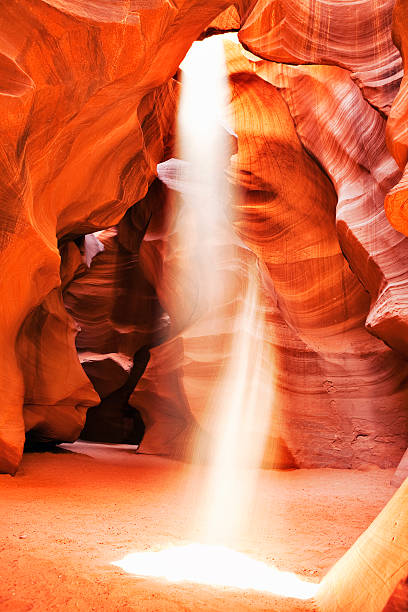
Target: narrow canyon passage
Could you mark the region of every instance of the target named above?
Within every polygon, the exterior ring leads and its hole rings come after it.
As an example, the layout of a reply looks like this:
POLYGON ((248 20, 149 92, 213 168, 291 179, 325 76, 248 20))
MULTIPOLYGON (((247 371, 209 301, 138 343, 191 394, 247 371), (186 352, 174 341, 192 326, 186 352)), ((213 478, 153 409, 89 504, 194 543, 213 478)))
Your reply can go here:
POLYGON ((408 160, 407 1, 399 0, 0 0, 0 381, 0 611, 224 611, 406 612, 408 608, 408 229, 406 213, 408 160))

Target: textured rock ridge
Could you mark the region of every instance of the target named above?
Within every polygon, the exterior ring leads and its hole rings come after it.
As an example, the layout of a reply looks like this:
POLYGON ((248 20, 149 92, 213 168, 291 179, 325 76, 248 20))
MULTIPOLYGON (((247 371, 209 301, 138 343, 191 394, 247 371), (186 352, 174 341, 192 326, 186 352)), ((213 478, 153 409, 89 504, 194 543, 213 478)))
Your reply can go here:
POLYGON ((143 350, 162 342, 168 334, 168 318, 163 311, 154 288, 146 278, 140 262, 139 251, 146 230, 153 218, 163 217, 164 187, 156 180, 151 186, 145 197, 134 206, 130 208, 117 226, 91 236, 100 243, 101 249, 93 258, 88 269, 84 267, 68 285, 64 293, 65 305, 80 327, 76 342, 79 357, 83 367, 102 400, 101 405, 96 409, 88 412, 87 424, 83 437, 97 441, 109 441, 116 420, 116 442, 139 442, 136 432, 128 432, 120 440, 121 422, 124 428, 129 415, 128 400, 138 379, 144 370, 144 358, 140 365, 140 371, 133 384, 126 393, 132 366, 141 356, 143 350))
POLYGON ((256 55, 265 59, 288 64, 315 64, 335 65, 348 69, 352 79, 362 90, 364 97, 375 107, 387 114, 398 89, 402 75, 401 57, 392 42, 391 27, 393 0, 365 0, 357 2, 339 2, 332 0, 258 0, 247 15, 240 31, 239 38, 243 45, 256 55))
MULTIPOLYGON (((0 417, 0 471, 14 471, 20 460, 24 442, 24 430, 35 424, 37 435, 41 435, 41 412, 49 413, 49 402, 61 402, 70 424, 62 425, 57 434, 69 439, 76 437, 84 420, 86 406, 99 400, 75 358, 72 325, 67 323, 65 334, 72 337, 54 347, 47 347, 57 332, 50 330, 28 339, 26 347, 21 328, 27 317, 55 290, 59 303, 57 316, 44 316, 46 327, 61 326, 60 267, 57 238, 74 237, 114 225, 134 203, 144 196, 155 175, 156 164, 162 159, 165 136, 174 117, 174 81, 170 80, 191 43, 212 19, 227 6, 227 2, 185 3, 179 8, 167 2, 156 2, 153 6, 122 0, 111 2, 54 2, 13 0, 2 4, 0 23, 2 34, 0 49, 0 100, 2 116, 8 119, 2 123, 1 188, 2 192, 1 227, 2 275, 1 294, 14 296, 1 304, 2 384, 2 409, 0 417), (69 360, 71 381, 65 389, 67 374, 63 368, 56 372, 62 392, 56 394, 57 382, 54 378, 51 390, 42 389, 37 401, 34 389, 29 388, 34 376, 22 372, 21 349, 30 364, 52 369, 46 355, 61 355, 61 364, 69 360), (37 418, 28 418, 25 428, 22 406, 26 397, 37 418), (45 354, 40 357, 35 354, 40 350, 45 354)), ((42 305, 43 312, 56 310, 54 295, 52 306, 42 305)), ((47 417, 44 417, 44 436, 48 436, 47 417)))
POLYGON ((327 66, 289 66, 267 62, 254 63, 256 73, 275 85, 281 91, 294 119, 297 133, 303 145, 320 163, 332 180, 337 193, 336 225, 341 247, 352 269, 371 296, 371 305, 367 320, 367 328, 406 356, 408 352, 404 331, 407 325, 407 292, 408 272, 406 266, 407 240, 391 227, 384 212, 384 199, 387 192, 399 179, 400 172, 385 147, 385 120, 375 109, 366 102, 346 70, 327 66), (314 105, 310 106, 309 99, 314 99, 314 105))
MULTIPOLYGON (((270 317, 265 339, 276 351, 276 377, 280 406, 270 440, 281 436, 298 465, 397 464, 406 444, 406 325, 406 239, 388 225, 383 207, 385 193, 388 218, 404 233, 406 141, 405 126, 406 82, 394 102, 402 74, 401 57, 391 38, 392 0, 365 0, 354 4, 326 0, 192 1, 144 3, 139 0, 31 0, 9 0, 0 11, 0 98, 2 125, 0 237, 2 302, 0 308, 2 407, 0 414, 0 471, 15 472, 21 457, 27 430, 31 442, 74 440, 82 429, 87 408, 123 389, 123 400, 138 408, 146 422, 145 452, 160 452, 174 443, 174 454, 181 454, 192 432, 201 427, 208 382, 221 368, 231 341, 231 314, 239 303, 253 256, 241 244, 227 265, 233 288, 228 299, 218 305, 216 332, 210 332, 205 317, 176 318, 179 303, 188 304, 194 281, 182 291, 173 281, 171 265, 187 273, 185 260, 171 244, 171 202, 154 182, 157 164, 173 155, 172 142, 179 84, 172 78, 192 42, 206 33, 238 29, 243 47, 264 60, 255 63, 233 50, 229 66, 233 97, 231 109, 240 146, 230 168, 230 180, 242 190, 235 212, 237 232, 258 257, 264 289, 263 307, 270 317), (133 356, 145 346, 152 347, 150 363, 132 395, 127 397, 133 356), (81 368, 75 349, 77 326, 64 309, 61 294, 81 329, 77 339, 81 360, 99 395, 81 368), (385 118, 392 105, 386 138, 397 165, 384 148, 385 118), (367 333, 366 327, 397 352, 367 333)), ((405 60, 405 3, 396 1, 393 36, 405 60)))
POLYGON ((406 124, 406 119, 408 111, 408 71, 407 60, 408 54, 406 28, 408 17, 407 5, 403 1, 397 0, 394 7, 393 16, 393 39, 402 56, 404 68, 404 76, 398 94, 393 102, 387 126, 387 144, 403 174, 399 182, 391 189, 386 198, 385 205, 388 218, 394 227, 404 234, 408 235, 406 204, 408 197, 408 172, 407 168, 408 156, 408 136, 406 124))
MULTIPOLYGON (((290 451, 300 465, 327 465, 328 456, 332 465, 339 461, 352 467, 372 460, 384 466, 389 459, 388 442, 394 440, 394 464, 405 446, 407 419, 405 406, 407 398, 406 379, 408 372, 405 360, 367 333, 364 324, 370 304, 369 297, 344 257, 336 228, 336 194, 322 167, 328 166, 327 159, 332 155, 332 167, 343 173, 343 193, 353 193, 353 177, 350 160, 336 139, 330 140, 330 122, 318 117, 314 125, 314 113, 329 114, 324 99, 309 111, 308 122, 299 120, 300 93, 298 81, 284 87, 286 73, 305 70, 325 73, 326 83, 345 71, 335 67, 295 67, 267 62, 252 62, 244 58, 237 45, 229 44, 228 65, 231 82, 233 126, 238 136, 238 152, 233 158, 230 179, 241 187, 236 208, 236 226, 240 236, 261 259, 276 293, 280 312, 286 324, 276 339, 279 403, 282 407, 281 424, 290 451), (309 143, 315 145, 313 160, 302 145, 302 125, 311 126, 309 143), (308 390, 302 402, 295 406, 304 390, 308 390), (387 426, 384 421, 383 406, 387 406, 387 426), (322 125, 319 140, 316 125, 322 125)), ((383 233, 377 226, 367 234, 375 237, 365 248, 375 250, 375 256, 361 251, 353 254, 356 261, 372 260, 392 244, 385 231, 396 237, 397 248, 402 237, 388 225, 382 205, 383 191, 372 204, 374 189, 367 192, 354 190, 368 207, 374 205, 382 216, 383 233)), ((377 152, 374 158, 385 176, 392 163, 384 150, 382 158, 377 152)), ((334 128, 336 97, 331 96, 329 102, 334 128)), ((398 267, 387 250, 383 261, 398 267)), ((365 222, 369 228, 371 221, 366 211, 365 222)), ((355 154, 356 144, 349 143, 350 150, 355 154)), ((308 91, 308 79, 301 90, 308 91)), ((357 87, 349 80, 365 104, 357 87)), ((319 93, 314 90, 305 100, 319 93)), ((405 271, 401 255, 400 270, 405 271)), ((362 142, 357 131, 356 141, 362 142)))

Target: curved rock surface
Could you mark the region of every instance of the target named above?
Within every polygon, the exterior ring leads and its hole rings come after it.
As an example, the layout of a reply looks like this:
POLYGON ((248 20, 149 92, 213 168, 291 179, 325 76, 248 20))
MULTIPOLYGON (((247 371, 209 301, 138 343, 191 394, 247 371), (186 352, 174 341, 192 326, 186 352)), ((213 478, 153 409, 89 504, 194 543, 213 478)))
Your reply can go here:
POLYGON ((408 352, 404 331, 408 321, 408 272, 406 264, 408 245, 407 239, 390 226, 384 211, 384 199, 387 192, 399 179, 400 173, 385 146, 385 120, 364 99, 346 70, 328 66, 287 66, 270 62, 253 63, 256 73, 275 85, 281 91, 295 122, 297 133, 303 145, 320 163, 332 180, 337 193, 336 225, 341 247, 351 267, 371 296, 371 305, 367 320, 368 329, 406 356, 408 352))
MULTIPOLYGON (((134 203, 144 196, 155 174, 156 165, 162 159, 164 138, 174 117, 175 85, 171 78, 193 40, 227 6, 228 2, 214 0, 204 6, 201 2, 185 3, 179 8, 163 0, 148 8, 143 2, 123 0, 87 2, 75 1, 12 0, 1 7, 0 24, 2 35, 0 47, 0 100, 2 116, 8 119, 2 123, 1 188, 2 193, 1 234, 2 295, 19 296, 1 303, 2 380, 4 384, 0 420, 0 471, 15 471, 21 457, 26 429, 35 421, 29 419, 25 428, 22 405, 26 396, 30 406, 37 405, 36 412, 48 414, 48 400, 64 402, 64 411, 74 413, 73 423, 60 426, 66 440, 75 438, 83 422, 86 406, 98 400, 74 356, 72 327, 66 326, 72 358, 72 383, 65 389, 66 373, 62 368, 57 374, 62 397, 55 398, 55 391, 43 390, 37 400, 34 390, 27 387, 33 377, 23 374, 24 365, 15 349, 17 336, 24 343, 20 330, 27 316, 60 286, 58 238, 81 235, 114 225, 134 203), (76 384, 78 393, 71 395, 76 384)), ((46 354, 55 355, 56 348, 47 346, 56 333, 49 331, 40 343, 40 330, 28 340, 24 351, 43 352, 42 357, 32 356, 29 361, 53 369, 46 354)), ((41 432, 40 418, 35 420, 38 436, 41 432)), ((45 423, 44 436, 48 436, 48 427, 45 423)), ((49 316, 47 326, 56 320, 49 316)), ((67 343, 61 343, 62 354, 67 343)), ((59 311, 63 305, 59 296, 59 311)))
POLYGON ((381 610, 388 612, 403 612, 407 603, 405 587, 408 575, 405 551, 408 543, 408 519, 406 508, 408 493, 408 479, 401 486, 377 517, 340 560, 334 565, 322 580, 316 595, 317 610, 335 612, 340 612, 346 609, 352 612, 358 612, 363 609, 372 611, 381 610))
MULTIPOLYGON (((84 422, 86 410, 100 399, 80 367, 75 350, 76 326, 62 307, 61 289, 81 328, 78 341, 84 363, 102 398, 120 391, 127 401, 132 356, 144 346, 162 342, 168 312, 174 337, 152 351, 151 362, 129 401, 138 406, 146 422, 146 452, 176 440, 180 450, 201 421, 208 381, 223 364, 231 337, 231 302, 238 302, 247 270, 247 250, 240 246, 227 268, 236 281, 228 299, 220 304, 217 333, 210 333, 205 317, 191 322, 175 316, 176 306, 190 300, 161 268, 172 258, 166 215, 140 204, 155 177, 157 164, 172 155, 172 135, 179 86, 172 78, 191 43, 205 32, 239 29, 242 44, 265 61, 251 66, 240 54, 231 69, 239 147, 230 175, 244 193, 237 207, 239 233, 261 259, 265 288, 264 305, 270 321, 266 337, 277 353, 278 396, 282 409, 275 419, 286 445, 299 465, 354 465, 362 461, 393 465, 406 444, 406 362, 363 329, 370 302, 356 277, 372 295, 368 327, 392 347, 406 353, 405 240, 386 225, 381 200, 388 189, 388 214, 392 219, 406 180, 393 187, 401 175, 384 149, 384 119, 400 84, 401 59, 391 40, 391 0, 364 0, 355 4, 322 0, 243 0, 233 5, 225 0, 144 3, 139 0, 31 0, 11 0, 3 5, 0 17, 0 102, 2 114, 1 235, 2 295, 11 297, 1 302, 2 408, 0 415, 0 471, 14 472, 21 458, 26 430, 33 441, 75 440, 84 422), (83 236, 102 230, 103 252, 93 237, 84 248, 83 236), (156 438, 148 419, 165 432, 156 438), (339 246, 335 223, 336 194, 337 204, 339 246), (183 424, 172 422, 176 410, 183 424), (325 426, 318 432, 316 414, 325 426), (152 392, 159 409, 152 409, 152 392), (148 236, 140 242, 147 225, 148 236)), ((388 138, 401 171, 405 165, 404 82, 391 114, 388 138)), ((396 2, 394 37, 404 52, 404 6, 396 2)), ((173 263, 185 270, 186 264, 176 252, 173 263)))
MULTIPOLYGON (((388 114, 393 100, 397 93, 402 76, 401 58, 392 41, 391 32, 391 23, 394 0, 363 0, 356 2, 339 2, 335 0, 258 0, 243 12, 239 39, 244 46, 254 54, 262 58, 287 64, 332 64, 348 69, 351 77, 361 88, 364 96, 373 106, 388 114)), ((230 14, 230 29, 236 29, 234 14, 230 14)), ((223 25, 227 30, 225 17, 219 23, 219 28, 223 25)))
MULTIPOLYGON (((64 291, 64 303, 79 326, 76 342, 79 358, 86 373, 102 400, 97 409, 88 412, 86 427, 82 437, 96 441, 107 441, 114 430, 112 422, 117 421, 116 442, 135 442, 128 430, 122 429, 126 438, 120 439, 120 427, 128 418, 130 409, 127 403, 133 387, 126 393, 124 387, 128 386, 132 367, 143 347, 150 347, 162 342, 167 335, 168 322, 158 300, 155 290, 147 280, 139 261, 139 249, 148 225, 153 217, 162 216, 164 199, 163 186, 155 180, 144 198, 128 210, 118 226, 87 236, 82 241, 82 258, 89 261, 89 267, 82 264, 64 291)), ((135 380, 133 386, 143 372, 144 365, 135 380)), ((71 251, 75 243, 70 242, 71 251)))
POLYGON ((407 35, 408 9, 406 3, 396 0, 393 13, 393 39, 402 56, 404 68, 404 75, 399 92, 393 103, 387 125, 387 144, 403 174, 399 182, 390 191, 385 200, 385 206, 388 218, 394 227, 403 234, 408 235, 408 218, 406 209, 408 197, 408 134, 407 125, 408 103, 408 42, 407 35))
POLYGON ((171 159, 160 167, 159 173, 166 184, 178 190, 169 192, 162 215, 152 217, 140 251, 141 266, 146 277, 155 288, 162 307, 169 317, 169 341, 151 350, 151 359, 145 373, 130 399, 130 404, 139 410, 146 425, 146 431, 139 452, 161 454, 200 460, 206 457, 214 428, 214 422, 209 415, 213 409, 211 398, 218 390, 221 375, 231 355, 237 315, 244 299, 249 273, 256 260, 253 254, 237 242, 225 215, 221 215, 206 245, 207 257, 212 257, 217 267, 212 270, 213 287, 217 287, 212 300, 208 294, 209 284, 197 274, 197 267, 193 261, 196 250, 201 248, 202 235, 197 224, 200 218, 179 195, 180 191, 188 194, 189 184, 179 160, 171 159))
MULTIPOLYGON (((384 466, 390 458, 388 441, 395 440, 393 463, 397 461, 406 443, 408 421, 405 407, 408 396, 406 384, 408 372, 406 361, 364 330, 364 321, 370 305, 367 293, 351 270, 342 252, 336 230, 336 194, 326 174, 299 142, 299 125, 296 82, 283 91, 282 82, 287 71, 320 70, 320 67, 292 67, 263 62, 254 64, 243 57, 238 46, 229 44, 229 72, 231 81, 233 125, 238 137, 238 152, 232 162, 232 180, 241 187, 236 208, 236 226, 239 234, 263 262, 275 289, 280 313, 291 333, 281 327, 278 345, 278 388, 282 430, 290 451, 300 465, 327 465, 327 457, 333 466, 337 460, 348 466, 374 461, 384 466), (279 89, 264 79, 271 74, 278 75, 279 89), (290 339, 297 336, 297 343, 290 339)), ((309 119, 303 123, 314 135, 315 156, 323 166, 327 156, 342 175, 344 193, 360 195, 362 203, 378 207, 372 221, 366 207, 365 228, 374 240, 367 244, 366 260, 384 256, 383 270, 395 265, 394 277, 406 273, 401 253, 399 262, 391 259, 402 238, 387 223, 382 205, 383 191, 372 204, 369 191, 358 191, 352 183, 360 184, 338 137, 338 148, 330 140, 330 121, 321 121, 320 139, 313 113, 328 114, 323 100, 309 109, 309 119), (381 211, 383 216, 383 232, 377 225, 370 229, 381 211), (385 250, 392 245, 389 234, 397 238, 390 254, 385 250)), ((373 157, 378 165, 378 174, 388 180, 387 170, 394 165, 373 149, 373 157)), ((326 90, 334 79, 339 68, 325 67, 326 90)), ((352 152, 365 144, 357 131, 355 143, 346 142, 352 152)), ((354 261, 365 264, 361 250, 354 261)), ((337 97, 331 96, 328 100, 335 106, 337 97)), ((336 127, 336 117, 331 106, 333 123, 336 127)), ((305 100, 317 95, 314 89, 305 100)), ((383 138, 377 148, 385 147, 383 138)), ((302 91, 308 91, 306 82, 302 91)))

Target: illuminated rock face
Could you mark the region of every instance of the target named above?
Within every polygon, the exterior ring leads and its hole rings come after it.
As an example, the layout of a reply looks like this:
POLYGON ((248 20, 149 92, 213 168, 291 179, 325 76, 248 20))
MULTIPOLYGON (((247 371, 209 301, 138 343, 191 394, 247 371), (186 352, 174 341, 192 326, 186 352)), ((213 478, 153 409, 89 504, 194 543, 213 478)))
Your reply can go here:
POLYGON ((192 2, 178 10, 167 2, 155 2, 150 6, 125 0, 87 2, 75 1, 12 0, 2 7, 0 22, 2 35, 0 49, 0 94, 1 114, 8 119, 2 123, 1 222, 2 275, 1 284, 2 296, 9 295, 1 304, 2 388, 2 406, 0 416, 0 471, 13 472, 21 459, 25 430, 36 429, 36 438, 75 440, 83 425, 87 406, 98 403, 98 397, 79 365, 75 354, 73 325, 62 310, 57 239, 77 236, 115 225, 130 206, 143 197, 154 177, 156 165, 163 157, 165 135, 174 116, 174 81, 170 80, 191 43, 228 3, 215 0, 207 4, 192 2), (41 315, 32 313, 40 305, 41 315))
POLYGON ((288 328, 281 330, 278 345, 279 377, 277 387, 281 409, 281 429, 293 455, 300 465, 359 465, 373 461, 385 466, 389 460, 388 449, 393 448, 395 462, 403 449, 407 423, 405 406, 407 399, 406 379, 408 371, 405 360, 367 332, 364 325, 370 305, 369 295, 357 278, 360 271, 367 290, 379 286, 385 290, 384 271, 402 284, 406 273, 402 256, 406 241, 387 222, 382 205, 385 192, 381 192, 375 177, 395 168, 384 147, 384 137, 371 115, 377 113, 369 105, 360 110, 353 133, 343 145, 336 131, 342 113, 342 124, 347 125, 345 111, 355 112, 356 103, 340 108, 336 92, 347 102, 345 87, 356 87, 343 70, 333 67, 294 67, 268 62, 247 61, 234 45, 229 46, 229 68, 232 90, 232 112, 234 129, 238 136, 238 152, 232 163, 232 178, 241 188, 236 210, 236 226, 239 234, 264 263, 277 294, 279 309, 288 328), (357 130, 372 126, 371 144, 376 164, 370 174, 370 166, 356 178, 353 157, 363 158, 364 135, 357 130), (355 222, 354 240, 348 240, 342 229, 342 208, 351 205, 354 216, 349 212, 351 234, 355 222), (319 98, 320 74, 332 96, 319 98), (360 238, 358 222, 364 216, 366 233, 360 238), (301 108, 313 96, 318 102, 308 110, 301 108), (341 244, 356 275, 352 272, 341 250, 341 244), (377 280, 375 274, 380 269, 383 275, 377 280), (374 263, 382 257, 382 268, 374 263), (352 194, 351 203, 346 200, 346 194, 352 194), (336 187, 338 194, 336 219, 336 187))
POLYGON ((398 52, 392 42, 391 31, 393 0, 366 0, 350 3, 339 3, 333 0, 257 0, 248 14, 239 34, 240 40, 252 53, 268 60, 290 64, 308 64, 340 66, 350 71, 350 78, 360 87, 365 98, 376 108, 380 109, 387 114, 398 90, 402 72, 401 60, 398 52))
POLYGON ((395 228, 404 234, 408 235, 408 220, 406 206, 408 195, 408 172, 407 168, 408 158, 408 138, 406 126, 406 119, 408 111, 408 91, 407 40, 406 27, 408 16, 407 4, 402 1, 396 0, 393 15, 393 39, 401 54, 404 66, 404 75, 399 92, 394 101, 392 107, 387 125, 387 144, 403 174, 400 180, 390 191, 385 201, 385 206, 389 220, 395 228))
MULTIPOLYGON (((129 401, 140 410, 146 424, 145 452, 171 452, 172 439, 179 455, 200 420, 201 397, 228 350, 229 315, 220 307, 219 335, 226 343, 209 343, 204 323, 187 341, 179 333, 165 342, 166 315, 176 288, 165 284, 161 272, 166 241, 162 196, 154 190, 143 200, 155 176, 157 164, 170 155, 178 86, 172 77, 192 42, 205 30, 240 29, 241 43, 266 61, 254 64, 231 52, 230 67, 235 123, 239 147, 231 168, 232 181, 244 189, 236 207, 238 232, 262 262, 271 330, 269 340, 276 350, 276 377, 280 414, 272 439, 281 436, 298 465, 396 464, 406 445, 406 335, 406 239, 387 224, 382 204, 387 191, 387 214, 396 228, 407 234, 403 208, 406 154, 405 113, 405 81, 391 110, 387 139, 400 171, 384 147, 385 120, 399 87, 403 64, 391 40, 392 0, 367 0, 350 6, 329 0, 277 0, 241 1, 231 8, 226 0, 188 1, 175 5, 167 2, 56 0, 10 0, 0 14, 0 103, 3 118, 0 228, 2 273, 1 336, 2 407, 0 414, 0 471, 14 472, 20 462, 26 430, 32 441, 75 440, 83 426, 87 409, 101 400, 81 368, 75 349, 76 326, 63 307, 62 296, 81 328, 77 341, 83 363, 102 398, 125 386, 134 354, 145 345, 154 345, 150 364, 129 401), (81 236, 101 230, 104 247, 87 268, 78 246, 81 236), (125 212, 142 199, 120 223, 125 212)), ((404 3, 396 2, 394 38, 404 54, 404 3)))
POLYGON ((407 515, 405 510, 408 491, 408 479, 401 486, 370 526, 357 540, 342 558, 331 568, 322 581, 316 594, 317 609, 338 612, 346 609, 352 612, 357 612, 362 609, 373 611, 382 610, 388 612, 401 612, 406 609, 407 599, 407 578, 406 555, 400 552, 406 548, 408 535, 407 515))

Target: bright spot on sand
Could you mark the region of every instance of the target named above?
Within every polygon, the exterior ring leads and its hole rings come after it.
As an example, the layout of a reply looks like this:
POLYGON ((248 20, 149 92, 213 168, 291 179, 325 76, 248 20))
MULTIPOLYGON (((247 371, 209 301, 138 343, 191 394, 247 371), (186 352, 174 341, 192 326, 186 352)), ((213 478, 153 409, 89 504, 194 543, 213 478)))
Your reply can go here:
POLYGON ((111 563, 130 573, 142 577, 151 577, 164 578, 171 582, 192 582, 207 585, 233 587, 240 589, 250 589, 272 593, 279 596, 305 600, 314 596, 318 588, 318 584, 305 581, 295 574, 281 571, 249 557, 244 554, 222 546, 213 546, 194 543, 185 546, 174 547, 155 552, 141 552, 129 554, 119 561, 111 563))

